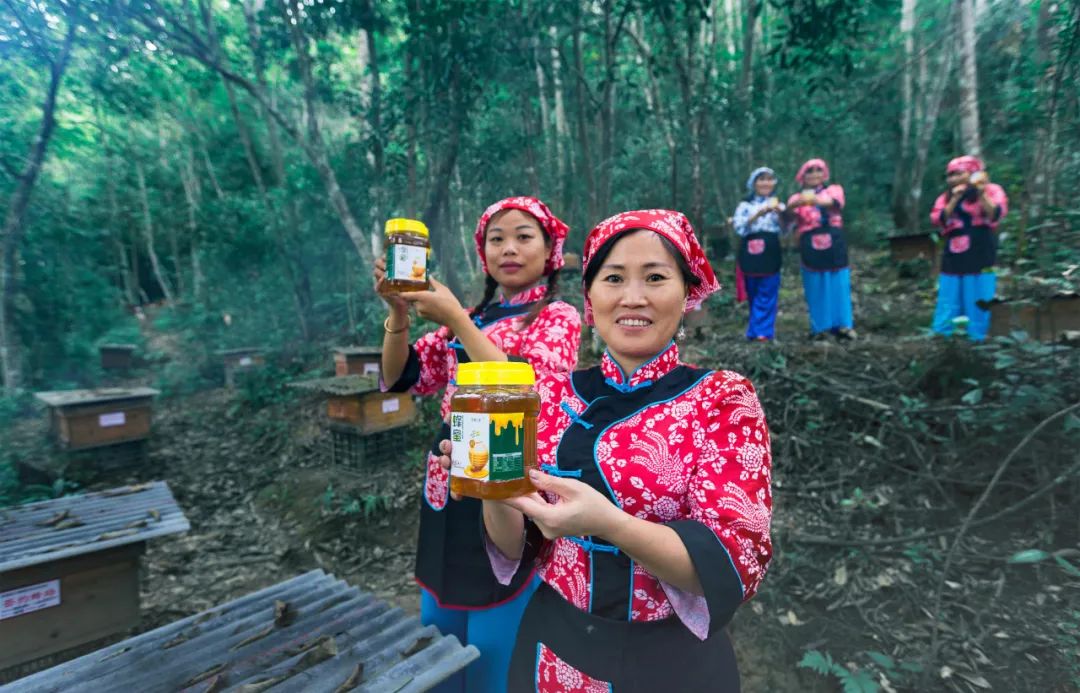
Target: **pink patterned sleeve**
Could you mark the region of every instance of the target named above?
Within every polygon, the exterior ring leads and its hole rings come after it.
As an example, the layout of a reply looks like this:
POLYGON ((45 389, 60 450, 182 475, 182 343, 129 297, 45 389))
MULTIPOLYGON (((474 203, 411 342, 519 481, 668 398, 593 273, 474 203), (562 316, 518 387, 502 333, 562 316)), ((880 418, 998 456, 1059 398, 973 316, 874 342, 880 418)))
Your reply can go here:
POLYGON ((942 228, 944 228, 946 224, 946 220, 942 218, 942 214, 947 204, 947 195, 943 193, 936 198, 930 214, 930 223, 935 226, 942 228))
POLYGON ((1000 185, 991 183, 986 186, 985 191, 986 196, 996 207, 995 214, 990 223, 995 226, 1004 218, 1008 211, 1008 199, 1006 193, 1000 185))
POLYGON ((576 367, 581 335, 581 319, 577 309, 564 301, 553 301, 544 308, 529 327, 522 340, 518 356, 527 360, 534 368, 538 377, 555 373, 569 373, 576 367))
POLYGON ((410 388, 410 392, 417 395, 429 395, 438 393, 446 387, 449 381, 449 330, 444 326, 436 330, 428 333, 419 338, 412 347, 419 362, 419 377, 415 384, 410 388))
POLYGON ((845 205, 845 194, 841 185, 834 184, 825 188, 823 192, 827 196, 837 205, 839 209, 843 209, 845 205))
POLYGON ((726 371, 713 374, 718 393, 706 415, 702 452, 695 464, 687 494, 688 519, 668 523, 679 535, 688 550, 703 588, 709 614, 708 633, 714 632, 728 623, 739 605, 755 593, 762 580, 772 554, 770 533, 771 513, 771 456, 769 435, 763 411, 751 383, 740 375, 726 371))

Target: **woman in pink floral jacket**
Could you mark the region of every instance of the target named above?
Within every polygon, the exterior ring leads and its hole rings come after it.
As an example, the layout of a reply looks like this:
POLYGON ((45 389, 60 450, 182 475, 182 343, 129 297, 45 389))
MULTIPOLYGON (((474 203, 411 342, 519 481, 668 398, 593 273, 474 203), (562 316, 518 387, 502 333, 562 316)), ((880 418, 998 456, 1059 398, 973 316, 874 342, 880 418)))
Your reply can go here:
MULTIPOLYGON (((479 219, 473 239, 485 274, 485 294, 474 310, 466 311, 448 288, 433 279, 433 291, 384 295, 390 310, 385 326, 381 376, 385 390, 431 396, 443 392, 441 410, 444 423, 436 441, 449 437, 446 421, 458 363, 483 360, 519 360, 529 362, 538 374, 567 373, 576 365, 581 330, 580 317, 575 307, 556 299, 557 281, 568 227, 535 197, 511 197, 492 204, 479 219), (410 303, 420 316, 442 325, 410 345, 407 340, 410 303)), ((435 453, 428 453, 423 491, 415 576, 421 590, 421 620, 480 648, 482 658, 438 691, 502 691, 513 638, 522 611, 537 583, 532 566, 525 566, 501 583, 492 576, 485 548, 477 530, 480 524, 481 502, 472 499, 448 505, 449 474, 438 463, 435 453)), ((373 272, 377 286, 384 277, 385 264, 379 259, 373 272)))
POLYGON ((725 627, 739 605, 756 593, 771 557, 771 451, 765 417, 750 381, 735 372, 696 368, 681 362, 674 338, 682 316, 720 287, 684 214, 666 210, 642 210, 620 214, 599 224, 587 237, 584 255, 586 316, 608 346, 598 367, 540 379, 537 386, 545 403, 538 424, 538 451, 543 471, 531 475, 540 492, 503 502, 484 502, 484 518, 493 570, 502 582, 535 560, 543 583, 533 596, 518 631, 507 691, 738 691, 740 678, 725 627))

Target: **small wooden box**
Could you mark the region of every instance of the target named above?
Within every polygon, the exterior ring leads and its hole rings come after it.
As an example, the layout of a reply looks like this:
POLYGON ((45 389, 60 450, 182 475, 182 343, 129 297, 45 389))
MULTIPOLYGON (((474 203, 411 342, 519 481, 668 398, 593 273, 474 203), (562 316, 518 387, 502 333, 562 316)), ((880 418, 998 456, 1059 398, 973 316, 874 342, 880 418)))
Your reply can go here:
POLYGON ((369 434, 391 429, 406 425, 415 418, 416 410, 411 396, 406 393, 388 393, 373 392, 365 394, 333 395, 329 396, 327 402, 327 416, 330 420, 354 426, 360 433, 369 434))
POLYGON ((101 367, 106 370, 128 370, 132 367, 133 356, 136 346, 129 344, 102 344, 99 349, 101 367))
POLYGON ((35 394, 36 398, 49 406, 50 426, 53 437, 60 447, 70 451, 87 449, 146 439, 150 432, 152 413, 152 401, 159 391, 148 388, 106 388, 108 389, 43 392, 35 394))
POLYGON ((582 269, 582 261, 581 256, 576 253, 568 252, 563 254, 564 265, 563 268, 565 271, 580 272, 582 269))
POLYGON ((56 589, 58 605, 0 621, 0 673, 21 664, 15 675, 27 674, 52 664, 50 657, 85 644, 121 634, 138 625, 140 612, 139 589, 139 560, 145 548, 144 541, 102 551, 0 573, 0 593, 18 592, 17 588, 56 589))
POLYGON ((937 246, 931 234, 925 233, 888 237, 891 257, 893 261, 921 260, 934 261, 937 254, 937 246))
POLYGON ((991 317, 990 336, 1006 336, 1015 331, 1025 331, 1031 338, 1041 341, 1055 341, 1061 338, 1065 332, 1080 330, 1080 295, 1073 293, 1062 293, 1045 299, 1040 302, 995 299, 990 308, 991 317))
POLYGON ((339 377, 351 375, 371 375, 378 376, 381 368, 381 347, 338 347, 334 349, 335 375, 339 377))
POLYGON ((220 351, 218 352, 223 358, 226 387, 231 388, 235 387, 237 374, 257 369, 265 365, 265 358, 261 348, 253 347, 240 348, 220 351))

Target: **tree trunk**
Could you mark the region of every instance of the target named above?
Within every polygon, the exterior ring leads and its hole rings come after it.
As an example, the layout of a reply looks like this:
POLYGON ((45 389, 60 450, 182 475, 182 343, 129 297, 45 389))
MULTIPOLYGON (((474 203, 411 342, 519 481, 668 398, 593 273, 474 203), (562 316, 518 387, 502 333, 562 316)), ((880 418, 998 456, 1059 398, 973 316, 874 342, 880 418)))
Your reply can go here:
POLYGON ((580 170, 585 183, 586 197, 586 208, 590 219, 598 218, 596 195, 596 181, 594 177, 595 171, 592 160, 588 134, 587 111, 590 110, 587 98, 581 37, 581 6, 577 3, 574 21, 572 39, 575 67, 577 74, 576 87, 578 148, 581 156, 581 165, 580 170))
POLYGON ((976 52, 976 28, 974 0, 956 0, 959 39, 958 46, 960 53, 959 97, 959 121, 962 147, 965 153, 974 156, 981 156, 981 147, 978 100, 976 52))
POLYGON ((656 119, 664 136, 668 151, 670 165, 669 170, 670 206, 673 209, 677 208, 678 178, 678 149, 674 132, 674 125, 669 118, 654 67, 654 55, 645 37, 640 16, 628 32, 638 48, 640 65, 642 64, 649 79, 649 86, 644 92, 647 106, 656 119))
POLYGON ((929 150, 945 93, 945 89, 951 75, 953 64, 953 51, 943 49, 944 56, 934 74, 933 81, 930 85, 920 85, 920 90, 923 94, 923 103, 922 110, 925 114, 925 120, 920 121, 908 191, 908 217, 911 221, 909 228, 917 229, 921 222, 921 215, 925 212, 921 199, 929 150))
POLYGON ((197 250, 200 245, 198 217, 200 212, 202 193, 201 184, 195 172, 194 161, 194 153, 190 150, 186 150, 181 171, 181 181, 187 205, 187 219, 192 277, 192 295, 193 301, 200 304, 204 302, 204 280, 197 250))
POLYGON ((569 130, 564 101, 561 58, 557 41, 557 31, 554 25, 549 27, 551 68, 554 102, 556 170, 561 187, 560 191, 562 204, 567 204, 569 180, 568 171, 572 176, 573 168, 573 162, 568 153, 569 145, 569 130))
POLYGON ((540 55, 540 36, 534 36, 532 40, 534 69, 537 86, 537 92, 540 111, 540 135, 544 143, 544 164, 553 161, 556 156, 556 151, 553 139, 550 134, 551 121, 550 110, 547 93, 547 82, 540 55))
POLYGON ((914 106, 913 75, 914 68, 915 39, 914 35, 916 0, 903 0, 900 24, 900 31, 903 38, 903 73, 901 81, 901 109, 900 118, 901 134, 899 152, 894 165, 891 206, 894 225, 897 229, 912 230, 914 220, 909 217, 909 186, 908 181, 911 159, 911 133, 914 106))
POLYGON ((155 248, 154 230, 145 178, 144 168, 141 162, 136 161, 135 166, 142 210, 144 243, 154 276, 161 289, 167 304, 174 304, 174 293, 162 270, 155 248))
POLYGON ((40 48, 41 57, 50 64, 50 76, 42 109, 42 116, 36 136, 30 146, 23 169, 19 172, 8 204, 4 222, 0 265, 0 369, 4 390, 12 394, 22 383, 22 346, 13 326, 16 294, 18 290, 17 258, 24 230, 25 215, 46 154, 48 145, 55 128, 55 113, 58 91, 67 67, 76 31, 76 24, 69 18, 65 36, 56 56, 48 55, 44 48, 40 48))

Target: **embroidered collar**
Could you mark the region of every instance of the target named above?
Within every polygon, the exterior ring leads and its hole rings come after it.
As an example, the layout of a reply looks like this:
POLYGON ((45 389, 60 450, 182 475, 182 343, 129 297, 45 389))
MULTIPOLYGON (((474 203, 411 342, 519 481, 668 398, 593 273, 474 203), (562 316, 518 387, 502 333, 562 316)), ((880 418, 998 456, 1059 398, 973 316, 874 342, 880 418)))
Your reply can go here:
POLYGON ((666 348, 651 359, 643 364, 627 377, 622 368, 611 356, 606 349, 603 355, 600 366, 606 382, 612 387, 623 392, 629 392, 657 381, 679 365, 679 352, 676 344, 673 340, 666 348))
POLYGON ((547 289, 546 283, 542 282, 533 287, 520 292, 507 299, 505 295, 499 294, 500 305, 505 306, 514 306, 529 303, 540 300, 546 295, 547 289))

